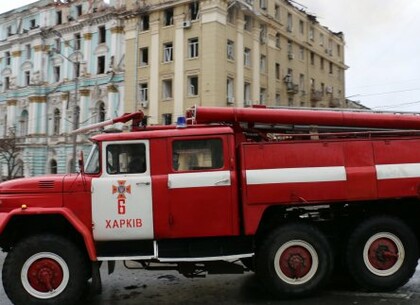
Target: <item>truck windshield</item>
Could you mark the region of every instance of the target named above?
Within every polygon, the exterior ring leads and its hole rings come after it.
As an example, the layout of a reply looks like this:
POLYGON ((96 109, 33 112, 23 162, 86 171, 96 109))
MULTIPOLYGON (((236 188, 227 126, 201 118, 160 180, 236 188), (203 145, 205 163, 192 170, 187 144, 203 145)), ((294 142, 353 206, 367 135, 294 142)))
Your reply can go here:
POLYGON ((97 144, 94 144, 88 157, 85 168, 85 173, 88 174, 94 174, 99 173, 99 148, 97 144))

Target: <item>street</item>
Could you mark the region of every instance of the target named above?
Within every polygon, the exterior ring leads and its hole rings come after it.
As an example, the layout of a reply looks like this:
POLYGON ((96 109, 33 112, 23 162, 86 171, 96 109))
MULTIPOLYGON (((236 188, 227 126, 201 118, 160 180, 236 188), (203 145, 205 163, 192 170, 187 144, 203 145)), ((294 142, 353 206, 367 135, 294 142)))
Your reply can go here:
MULTIPOLYGON (((246 273, 242 275, 212 275, 205 278, 187 279, 175 272, 154 272, 139 270, 126 270, 122 264, 118 263, 114 274, 108 276, 105 263, 101 270, 103 282, 103 294, 98 296, 89 296, 87 300, 78 305, 129 305, 140 304, 151 305, 178 304, 189 305, 198 304, 202 305, 209 304, 227 305, 240 304, 257 305, 261 304, 280 305, 301 305, 306 304, 339 305, 373 305, 377 304, 386 305, 409 305, 420 304, 420 267, 417 268, 417 272, 408 284, 393 293, 368 293, 356 289, 344 279, 335 277, 325 290, 310 298, 294 300, 285 300, 281 301, 273 299, 261 286, 253 273, 246 273)), ((0 305, 12 305, 6 296, 1 284, 0 291, 0 305)), ((6 254, 0 253, 0 265, 2 265, 6 254)))

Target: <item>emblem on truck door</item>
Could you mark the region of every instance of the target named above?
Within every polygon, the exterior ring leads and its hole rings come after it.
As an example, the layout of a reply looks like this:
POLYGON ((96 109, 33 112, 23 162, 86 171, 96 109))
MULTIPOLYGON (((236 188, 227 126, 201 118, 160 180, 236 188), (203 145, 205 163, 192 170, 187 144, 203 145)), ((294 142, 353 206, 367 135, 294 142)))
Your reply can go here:
POLYGON ((112 185, 112 194, 118 193, 117 200, 117 206, 118 214, 123 215, 126 213, 126 194, 131 194, 131 185, 125 185, 126 181, 124 180, 118 180, 118 185, 112 185))

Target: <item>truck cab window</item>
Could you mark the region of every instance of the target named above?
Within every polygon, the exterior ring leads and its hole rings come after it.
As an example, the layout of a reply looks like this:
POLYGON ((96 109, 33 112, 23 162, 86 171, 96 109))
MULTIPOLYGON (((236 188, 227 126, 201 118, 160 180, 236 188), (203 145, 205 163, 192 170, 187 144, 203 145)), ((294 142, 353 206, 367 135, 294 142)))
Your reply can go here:
POLYGON ((112 144, 107 146, 106 151, 106 169, 108 174, 137 174, 146 172, 147 168, 146 166, 146 162, 145 145, 140 143, 136 144, 112 144))
POLYGON ((88 174, 94 174, 99 173, 99 148, 97 144, 94 144, 88 157, 85 168, 85 173, 88 174))
POLYGON ((197 171, 223 168, 224 164, 223 151, 223 143, 221 139, 206 139, 202 140, 179 140, 173 142, 172 156, 173 168, 176 171, 197 171))

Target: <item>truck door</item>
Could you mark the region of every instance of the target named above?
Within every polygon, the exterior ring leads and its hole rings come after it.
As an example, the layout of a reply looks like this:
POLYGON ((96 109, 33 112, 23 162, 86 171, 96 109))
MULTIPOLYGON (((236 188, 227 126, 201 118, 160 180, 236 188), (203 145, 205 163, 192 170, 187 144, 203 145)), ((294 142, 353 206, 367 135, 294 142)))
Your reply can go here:
POLYGON ((229 140, 234 140, 225 135, 216 137, 195 137, 170 139, 168 144, 172 166, 171 172, 168 176, 168 190, 170 206, 170 213, 169 220, 171 237, 196 237, 233 235, 238 229, 237 219, 236 188, 236 178, 234 170, 233 145, 229 140))
POLYGON ((154 235, 153 228, 152 191, 150 168, 149 141, 145 140, 136 140, 138 141, 116 142, 104 142, 102 145, 102 176, 92 180, 92 206, 93 230, 94 237, 96 241, 139 240, 153 239, 154 235))

